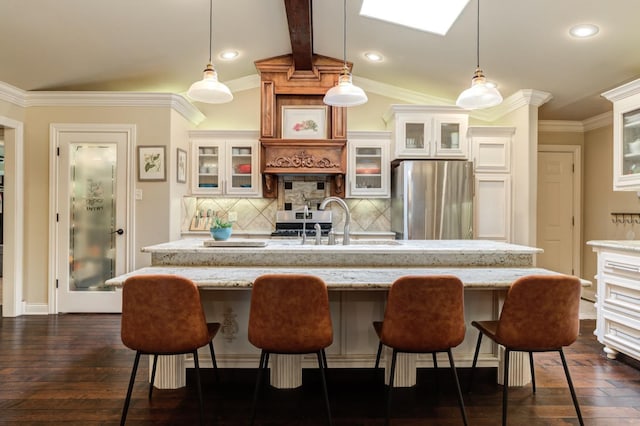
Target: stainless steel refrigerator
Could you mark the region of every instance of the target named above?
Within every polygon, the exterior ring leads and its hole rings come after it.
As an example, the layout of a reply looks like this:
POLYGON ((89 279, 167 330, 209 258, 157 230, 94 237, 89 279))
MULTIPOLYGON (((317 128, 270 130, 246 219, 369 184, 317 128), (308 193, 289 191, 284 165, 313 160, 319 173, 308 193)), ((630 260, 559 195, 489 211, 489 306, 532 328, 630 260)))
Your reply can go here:
POLYGON ((473 163, 468 161, 443 160, 406 160, 400 162, 392 170, 391 227, 397 239, 473 239, 473 196, 474 186, 473 163))

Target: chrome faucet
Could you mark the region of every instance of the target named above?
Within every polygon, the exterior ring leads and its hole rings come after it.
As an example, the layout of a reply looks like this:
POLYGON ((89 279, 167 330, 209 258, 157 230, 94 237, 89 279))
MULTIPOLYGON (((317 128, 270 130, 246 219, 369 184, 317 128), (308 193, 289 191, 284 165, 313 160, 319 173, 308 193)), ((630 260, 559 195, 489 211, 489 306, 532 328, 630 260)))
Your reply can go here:
POLYGON ((302 242, 300 242, 304 245, 306 242, 306 223, 307 217, 309 213, 308 206, 307 204, 304 205, 303 214, 303 223, 302 238, 302 242))
POLYGON ((321 228, 320 224, 316 222, 314 225, 315 235, 315 244, 317 245, 321 245, 321 228))
POLYGON ((345 219, 343 241, 343 245, 350 245, 350 212, 348 207, 346 203, 342 198, 331 196, 324 199, 321 203, 318 208, 320 210, 324 210, 327 205, 331 202, 334 202, 341 206, 345 212, 345 219))

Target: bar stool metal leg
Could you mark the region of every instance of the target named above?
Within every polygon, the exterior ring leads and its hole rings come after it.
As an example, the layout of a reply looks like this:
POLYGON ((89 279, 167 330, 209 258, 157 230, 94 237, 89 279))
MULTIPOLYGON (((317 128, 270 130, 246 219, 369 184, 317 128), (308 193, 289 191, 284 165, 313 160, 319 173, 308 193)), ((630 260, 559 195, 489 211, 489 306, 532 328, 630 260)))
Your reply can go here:
POLYGON ((193 353, 193 362, 196 372, 196 385, 198 389, 198 401, 200 404, 200 425, 204 425, 204 404, 202 401, 202 387, 200 383, 200 364, 198 361, 198 350, 196 349, 193 353))
POLYGON ((122 413, 120 425, 124 426, 125 424, 127 413, 130 402, 133 387, 139 363, 141 352, 136 350, 136 353, 129 383, 126 397, 125 402, 122 413))
POLYGON ((504 364, 503 389, 503 402, 502 425, 505 426, 507 425, 507 406, 508 398, 509 376, 509 360, 510 350, 505 347, 504 364))
POLYGON ((321 354, 324 350, 317 352, 318 365, 319 367, 321 378, 324 396, 324 398, 327 414, 328 425, 331 426, 332 424, 332 420, 329 400, 326 379, 325 375, 326 361, 325 355, 321 354))
POLYGON ((450 365, 452 374, 456 385, 458 401, 462 416, 464 425, 466 426, 468 424, 464 402, 458 377, 451 349, 447 350, 450 365))
POLYGON ((268 354, 264 349, 261 352, 260 360, 254 393, 253 401, 250 416, 250 420, 249 424, 253 426, 255 419, 257 402, 261 385, 262 377, 268 363, 268 354))
POLYGON ((532 388, 534 395, 536 392, 535 373, 534 365, 533 352, 530 351, 529 353, 530 369, 532 381, 532 388))
POLYGON ((469 383, 467 393, 471 393, 472 389, 474 376, 478 358, 479 352, 481 345, 483 334, 484 333, 480 332, 478 337, 473 359, 472 364, 471 370, 469 378, 469 383))
POLYGON ((153 360, 152 372, 149 387, 148 399, 151 400, 152 396, 156 371, 158 355, 154 353, 153 360))
POLYGON ((562 348, 560 348, 559 351, 565 373, 570 391, 572 398, 573 403, 576 410, 577 415, 580 425, 583 426, 584 424, 580 409, 575 391, 569 371, 565 356, 562 348))
POLYGON ((389 426, 390 420, 391 410, 392 392, 394 380, 397 354, 397 352, 394 348, 392 354, 392 359, 390 373, 388 390, 387 403, 387 409, 385 425, 389 426))

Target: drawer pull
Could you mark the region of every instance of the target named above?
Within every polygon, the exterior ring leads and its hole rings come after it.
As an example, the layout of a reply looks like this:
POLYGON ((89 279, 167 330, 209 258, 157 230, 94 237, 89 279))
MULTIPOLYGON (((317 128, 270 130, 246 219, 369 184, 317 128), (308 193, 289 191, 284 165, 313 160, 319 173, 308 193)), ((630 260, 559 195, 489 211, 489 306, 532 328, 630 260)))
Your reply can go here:
POLYGON ((605 263, 605 267, 612 269, 616 270, 614 269, 630 272, 639 273, 640 271, 640 266, 632 265, 625 263, 621 263, 613 261, 606 261, 605 263))

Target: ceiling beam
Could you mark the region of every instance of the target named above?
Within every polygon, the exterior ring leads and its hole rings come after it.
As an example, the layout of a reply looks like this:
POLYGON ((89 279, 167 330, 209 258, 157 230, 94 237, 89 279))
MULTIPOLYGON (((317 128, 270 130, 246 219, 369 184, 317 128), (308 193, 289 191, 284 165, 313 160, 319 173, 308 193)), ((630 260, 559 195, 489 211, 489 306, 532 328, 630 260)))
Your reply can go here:
POLYGON ((312 70, 313 43, 313 35, 311 5, 311 0, 284 0, 288 23, 294 66, 295 70, 312 70))

